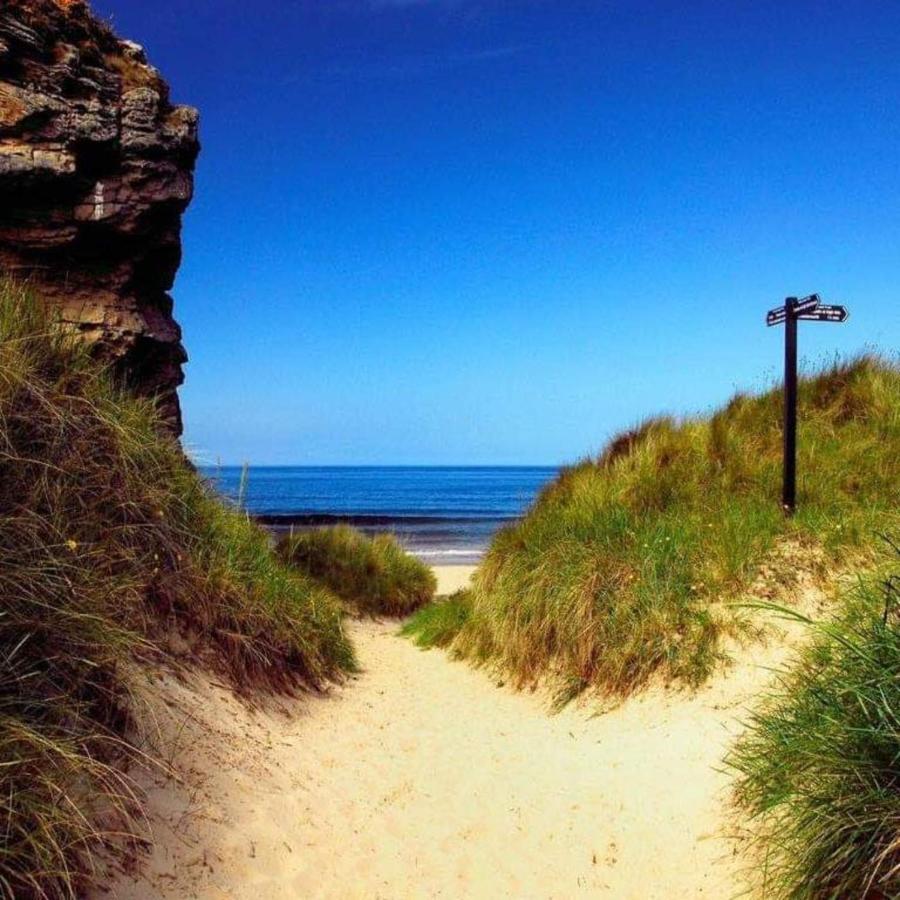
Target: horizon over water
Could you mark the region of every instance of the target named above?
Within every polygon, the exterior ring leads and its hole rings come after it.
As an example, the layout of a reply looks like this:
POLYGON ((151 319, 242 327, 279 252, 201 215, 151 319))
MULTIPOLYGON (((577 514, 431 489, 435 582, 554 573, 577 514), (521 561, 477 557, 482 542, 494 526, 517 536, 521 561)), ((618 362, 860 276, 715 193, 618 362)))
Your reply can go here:
MULTIPOLYGON (((496 531, 522 516, 541 488, 558 474, 559 466, 250 466, 243 505, 250 514, 276 532, 341 523, 346 523, 370 535, 387 532, 394 534, 407 550, 429 564, 475 564, 481 559, 496 531)), ((234 501, 238 501, 243 466, 204 466, 199 470, 221 494, 234 501)))

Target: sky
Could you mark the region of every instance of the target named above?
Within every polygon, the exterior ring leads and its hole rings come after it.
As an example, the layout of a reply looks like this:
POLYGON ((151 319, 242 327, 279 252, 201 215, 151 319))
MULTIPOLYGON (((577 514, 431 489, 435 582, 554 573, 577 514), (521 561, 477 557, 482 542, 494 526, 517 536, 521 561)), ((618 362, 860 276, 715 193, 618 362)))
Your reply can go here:
POLYGON ((900 2, 654 2, 639 0, 153 0, 94 0, 93 7, 123 35, 141 43, 172 85, 173 100, 200 108, 202 145, 194 201, 184 221, 184 261, 173 292, 190 359, 182 395, 188 449, 202 462, 269 464, 558 464, 598 451, 612 434, 654 413, 692 414, 711 409, 739 389, 762 389, 781 373, 782 331, 764 327, 764 313, 788 296, 818 292, 852 311, 847 325, 803 324, 799 350, 807 366, 873 346, 892 353, 900 346, 900 2))

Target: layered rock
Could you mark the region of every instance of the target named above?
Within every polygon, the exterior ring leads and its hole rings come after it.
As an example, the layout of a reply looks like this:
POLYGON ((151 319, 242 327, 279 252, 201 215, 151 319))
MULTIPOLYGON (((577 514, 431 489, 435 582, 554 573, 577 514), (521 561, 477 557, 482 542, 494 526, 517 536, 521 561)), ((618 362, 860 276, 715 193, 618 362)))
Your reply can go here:
POLYGON ((92 15, 81 0, 2 0, 0 7, 0 271, 35 282, 43 296, 60 307, 64 319, 78 329, 138 392, 156 397, 165 420, 177 435, 182 430, 177 392, 186 356, 169 294, 181 257, 181 217, 193 194, 193 170, 198 151, 196 110, 170 104, 168 87, 137 44, 120 40, 92 15))

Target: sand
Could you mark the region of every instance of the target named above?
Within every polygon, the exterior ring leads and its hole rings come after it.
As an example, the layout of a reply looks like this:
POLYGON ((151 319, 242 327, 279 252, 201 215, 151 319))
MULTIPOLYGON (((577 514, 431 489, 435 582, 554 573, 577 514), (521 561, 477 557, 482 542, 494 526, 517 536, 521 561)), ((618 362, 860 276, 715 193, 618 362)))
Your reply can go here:
POLYGON ((742 890, 741 861, 732 833, 741 824, 729 802, 730 782, 720 763, 748 706, 773 675, 767 667, 784 658, 782 645, 749 649, 729 673, 695 694, 654 688, 598 716, 596 701, 549 715, 546 696, 517 692, 439 651, 421 651, 397 635, 397 623, 351 622, 363 673, 324 696, 304 696, 269 709, 252 711, 204 675, 185 685, 165 676, 152 690, 164 745, 184 778, 151 785, 150 804, 155 843, 142 879, 117 878, 113 895, 123 898, 234 898, 238 900, 325 898, 728 898, 742 890))
POLYGON ((438 581, 437 595, 448 595, 468 585, 477 566, 471 565, 443 565, 432 567, 438 581))

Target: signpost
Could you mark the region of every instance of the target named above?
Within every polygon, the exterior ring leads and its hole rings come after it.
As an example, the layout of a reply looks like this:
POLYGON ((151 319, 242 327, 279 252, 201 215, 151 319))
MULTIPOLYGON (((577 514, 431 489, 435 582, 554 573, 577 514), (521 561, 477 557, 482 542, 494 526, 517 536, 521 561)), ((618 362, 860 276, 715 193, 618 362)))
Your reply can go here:
POLYGON ((819 294, 812 294, 803 298, 787 297, 783 306, 769 311, 766 318, 766 326, 785 325, 784 434, 784 450, 782 504, 786 513, 792 514, 796 505, 796 445, 797 423, 797 388, 798 384, 797 361, 797 321, 816 321, 844 323, 850 315, 844 306, 822 304, 819 294))

